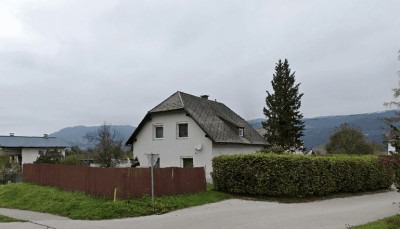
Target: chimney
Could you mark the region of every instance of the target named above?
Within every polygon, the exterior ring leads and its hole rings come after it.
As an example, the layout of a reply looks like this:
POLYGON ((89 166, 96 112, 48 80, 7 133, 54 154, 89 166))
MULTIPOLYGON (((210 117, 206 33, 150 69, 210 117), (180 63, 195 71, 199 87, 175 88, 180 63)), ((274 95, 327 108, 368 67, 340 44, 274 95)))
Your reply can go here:
POLYGON ((9 133, 10 136, 14 136, 14 133, 9 133))
POLYGON ((44 134, 44 138, 48 138, 48 134, 44 134))
POLYGON ((201 95, 200 97, 204 99, 208 100, 209 96, 210 95, 201 95))

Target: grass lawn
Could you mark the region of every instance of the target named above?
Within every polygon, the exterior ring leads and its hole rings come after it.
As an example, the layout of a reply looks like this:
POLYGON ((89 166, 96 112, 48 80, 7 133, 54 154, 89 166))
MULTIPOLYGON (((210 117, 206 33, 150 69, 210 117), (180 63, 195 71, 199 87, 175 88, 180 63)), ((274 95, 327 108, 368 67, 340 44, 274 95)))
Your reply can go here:
POLYGON ((68 217, 73 219, 96 220, 105 219, 122 218, 166 213, 174 210, 216 202, 227 199, 228 195, 216 191, 208 190, 202 193, 172 196, 156 197, 154 211, 151 206, 151 197, 145 197, 136 199, 122 200, 117 200, 114 204, 113 200, 98 197, 94 197, 78 192, 69 192, 63 191, 57 188, 41 186, 27 183, 18 183, 16 184, 0 185, 0 207, 28 210, 49 213, 68 217))
POLYGON ((4 223, 15 222, 27 222, 23 220, 20 220, 9 217, 1 215, 0 216, 0 223, 4 223))
POLYGON ((396 215, 391 217, 390 217, 373 222, 363 225, 351 227, 351 229, 396 229, 400 228, 400 215, 396 215))

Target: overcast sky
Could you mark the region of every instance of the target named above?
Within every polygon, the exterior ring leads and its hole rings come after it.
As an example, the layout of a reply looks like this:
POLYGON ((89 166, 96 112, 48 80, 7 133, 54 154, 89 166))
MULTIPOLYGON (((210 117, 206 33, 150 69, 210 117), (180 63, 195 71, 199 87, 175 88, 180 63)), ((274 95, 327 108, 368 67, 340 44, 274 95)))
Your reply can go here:
POLYGON ((195 95, 207 94, 225 104, 246 119, 264 117, 262 111, 265 104, 266 90, 270 90, 275 63, 281 58, 287 58, 304 95, 301 110, 306 117, 363 113, 386 110, 382 103, 392 100, 392 88, 397 87, 400 62, 397 58, 400 47, 400 0, 338 0, 334 1, 316 0, 248 0, 244 1, 226 0, 180 0, 108 0, 0 0, 0 135, 13 132, 17 135, 40 135, 57 131, 65 127, 80 125, 99 125, 104 122, 137 126, 146 112, 178 90, 195 95))

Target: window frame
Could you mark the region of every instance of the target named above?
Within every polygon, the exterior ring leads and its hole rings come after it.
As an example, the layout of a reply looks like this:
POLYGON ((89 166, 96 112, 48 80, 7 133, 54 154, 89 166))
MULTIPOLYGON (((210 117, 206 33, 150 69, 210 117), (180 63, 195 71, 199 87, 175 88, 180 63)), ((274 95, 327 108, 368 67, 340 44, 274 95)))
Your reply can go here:
POLYGON ((240 127, 238 129, 238 133, 239 137, 244 137, 244 128, 240 127))
MULTIPOLYGON (((190 156, 184 156, 180 158, 181 160, 181 168, 185 168, 184 166, 184 160, 187 159, 191 159, 192 161, 192 167, 191 168, 194 168, 194 158, 190 156)), ((186 168, 190 168, 190 167, 186 167, 186 168)))
POLYGON ((153 140, 163 140, 164 138, 164 125, 162 124, 153 124, 153 140), (157 137, 157 128, 158 128, 161 127, 162 129, 162 137, 160 138, 157 137))
POLYGON ((185 139, 189 138, 189 127, 188 122, 178 122, 176 125, 176 135, 177 139, 185 139), (180 137, 180 130, 179 126, 182 125, 186 125, 187 127, 187 136, 180 137))

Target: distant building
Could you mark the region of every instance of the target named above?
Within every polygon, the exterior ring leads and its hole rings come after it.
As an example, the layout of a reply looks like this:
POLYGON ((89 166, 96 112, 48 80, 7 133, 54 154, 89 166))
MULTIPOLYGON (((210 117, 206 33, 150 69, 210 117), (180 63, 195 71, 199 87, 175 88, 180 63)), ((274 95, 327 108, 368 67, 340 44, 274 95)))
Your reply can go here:
POLYGON ((6 154, 9 158, 10 162, 15 162, 21 165, 27 163, 32 163, 36 160, 38 156, 44 153, 49 149, 59 149, 65 156, 65 151, 67 144, 61 140, 54 137, 50 137, 46 134, 42 137, 15 136, 12 133, 8 136, 0 136, 0 154, 6 154))
POLYGON ((212 158, 216 156, 249 153, 255 153, 263 147, 266 143, 265 139, 251 126, 242 118, 222 103, 210 100, 205 96, 198 97, 178 91, 154 108, 149 111, 127 142, 128 145, 133 145, 133 152, 138 158, 141 166, 150 166, 147 155, 151 153, 160 155, 155 166, 164 167, 170 167, 174 166, 181 167, 205 167, 207 180, 211 179, 210 172, 212 172, 212 158))
POLYGON ((390 141, 386 141, 387 145, 387 151, 388 155, 390 155, 396 152, 396 148, 392 145, 393 141, 389 140, 390 141))

